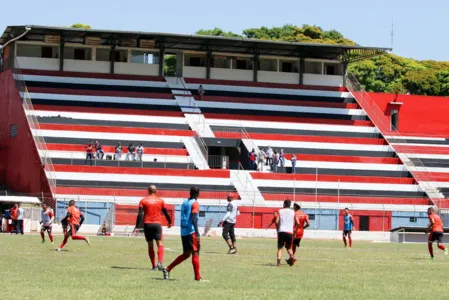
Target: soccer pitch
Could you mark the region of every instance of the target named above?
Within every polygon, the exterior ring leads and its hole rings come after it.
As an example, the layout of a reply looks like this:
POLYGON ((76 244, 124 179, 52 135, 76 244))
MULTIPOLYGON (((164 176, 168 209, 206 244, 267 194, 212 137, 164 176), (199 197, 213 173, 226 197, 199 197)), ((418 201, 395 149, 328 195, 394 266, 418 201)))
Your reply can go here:
MULTIPOLYGON (((62 237, 57 235, 55 245, 40 243, 40 235, 15 236, 0 235, 1 287, 2 299, 213 299, 430 299, 449 299, 449 259, 435 247, 436 261, 429 261, 426 244, 392 244, 360 242, 354 241, 354 249, 345 249, 340 241, 320 241, 304 240, 298 254, 298 263, 291 268, 284 263, 280 268, 275 266, 276 241, 272 239, 238 239, 238 255, 227 255, 227 247, 222 239, 202 237, 201 266, 202 277, 211 282, 195 282, 190 258, 173 270, 170 281, 161 280, 162 272, 152 271, 147 255, 147 248, 143 238, 101 237, 91 237, 92 246, 87 246, 84 242, 69 240, 64 252, 57 252, 53 250, 61 241, 62 237)), ((169 264, 181 251, 181 240, 176 237, 166 237, 165 265, 169 264)))

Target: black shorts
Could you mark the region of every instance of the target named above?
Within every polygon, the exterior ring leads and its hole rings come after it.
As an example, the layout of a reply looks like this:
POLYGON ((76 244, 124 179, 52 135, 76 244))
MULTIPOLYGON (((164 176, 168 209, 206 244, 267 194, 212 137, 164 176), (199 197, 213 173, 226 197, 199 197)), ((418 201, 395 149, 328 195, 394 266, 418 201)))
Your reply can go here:
POLYGON ((291 249, 293 240, 293 235, 289 233, 283 232, 279 232, 278 235, 278 249, 282 249, 285 246, 286 249, 291 249))
POLYGON ((200 242, 198 238, 197 237, 196 233, 192 233, 192 234, 185 236, 181 236, 182 240, 183 250, 184 252, 188 251, 192 251, 199 252, 200 250, 200 242))
POLYGON ((44 226, 44 224, 41 228, 41 230, 42 232, 47 231, 49 233, 53 232, 52 231, 52 225, 44 226))
POLYGON ((301 238, 296 238, 293 240, 293 244, 298 247, 300 246, 301 238))
POLYGON ((428 241, 431 242, 438 241, 438 243, 442 243, 443 241, 443 232, 431 232, 429 236, 429 237, 428 241))
POLYGON ((343 230, 343 235, 346 236, 351 234, 352 232, 352 230, 343 230))
POLYGON ((69 225, 69 229, 70 229, 68 232, 68 234, 69 236, 76 235, 76 234, 78 231, 80 227, 80 225, 73 224, 75 225, 69 225))
POLYGON ((161 224, 153 223, 146 223, 148 224, 144 224, 144 232, 145 238, 147 242, 150 242, 154 240, 159 241, 162 239, 162 228, 161 224))

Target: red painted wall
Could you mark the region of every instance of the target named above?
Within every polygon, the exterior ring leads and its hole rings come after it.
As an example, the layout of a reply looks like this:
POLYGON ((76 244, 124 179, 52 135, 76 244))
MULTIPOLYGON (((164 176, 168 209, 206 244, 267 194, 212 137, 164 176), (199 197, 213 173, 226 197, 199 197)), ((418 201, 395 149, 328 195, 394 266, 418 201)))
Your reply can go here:
POLYGON ((0 128, 2 128, 0 154, 0 171, 3 175, 0 175, 0 180, 7 185, 9 189, 18 192, 38 195, 51 196, 49 185, 38 154, 22 105, 21 100, 14 81, 11 70, 0 73, 0 128), (9 136, 9 129, 12 124, 16 124, 18 128, 18 136, 11 138, 9 136))
MULTIPOLYGON (((138 206, 136 205, 121 205, 117 204, 115 209, 116 213, 115 212, 116 225, 133 225, 135 224, 138 211, 138 206)), ((174 205, 166 205, 167 209, 168 212, 172 220, 172 221, 174 225, 175 219, 175 214, 174 205)), ((168 225, 166 220, 165 217, 162 217, 162 223, 161 221, 162 226, 166 226, 168 225)))
POLYGON ((442 135, 449 136, 449 97, 420 96, 416 95, 401 95, 378 93, 370 93, 370 95, 390 121, 390 111, 392 107, 388 104, 393 101, 404 103, 400 106, 399 113, 399 124, 398 128, 400 133, 406 135, 420 134, 423 135, 442 135))

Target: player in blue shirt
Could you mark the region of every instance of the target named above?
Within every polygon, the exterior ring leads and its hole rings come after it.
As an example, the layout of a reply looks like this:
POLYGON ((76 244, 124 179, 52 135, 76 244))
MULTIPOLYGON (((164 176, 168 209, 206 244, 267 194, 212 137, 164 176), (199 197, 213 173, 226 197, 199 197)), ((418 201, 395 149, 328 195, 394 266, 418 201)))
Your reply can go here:
POLYGON ((194 270, 195 280, 201 281, 200 270, 199 252, 200 250, 200 236, 198 226, 199 203, 197 201, 200 191, 198 187, 192 187, 190 190, 190 199, 185 199, 181 206, 181 236, 183 248, 183 253, 174 260, 168 267, 163 269, 164 279, 168 280, 170 272, 179 264, 190 257, 192 254, 192 263, 194 270))
POLYGON ((347 247, 347 246, 346 236, 348 236, 349 244, 349 248, 352 248, 352 237, 351 235, 354 228, 354 223, 353 218, 351 214, 349 214, 349 209, 347 208, 345 208, 344 216, 343 217, 344 221, 343 240, 345 247, 347 247))

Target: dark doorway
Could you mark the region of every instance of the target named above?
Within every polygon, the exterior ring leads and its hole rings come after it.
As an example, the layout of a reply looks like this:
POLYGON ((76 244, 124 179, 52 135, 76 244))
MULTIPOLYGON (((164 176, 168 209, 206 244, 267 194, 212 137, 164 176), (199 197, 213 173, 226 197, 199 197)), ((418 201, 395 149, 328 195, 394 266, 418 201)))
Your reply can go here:
POLYGON ((362 231, 369 231, 370 225, 370 217, 368 216, 360 216, 359 221, 360 221, 359 230, 362 231))
POLYGON ((392 110, 391 113, 391 130, 398 130, 398 110, 392 110))

